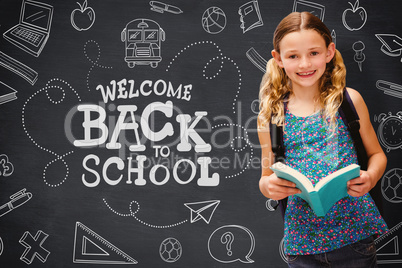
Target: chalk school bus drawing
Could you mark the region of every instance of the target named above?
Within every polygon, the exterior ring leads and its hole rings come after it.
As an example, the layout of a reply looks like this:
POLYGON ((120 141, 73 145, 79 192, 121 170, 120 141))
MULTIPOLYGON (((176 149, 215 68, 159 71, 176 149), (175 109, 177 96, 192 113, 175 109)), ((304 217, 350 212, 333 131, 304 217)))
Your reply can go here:
POLYGON ((161 42, 165 40, 165 32, 156 22, 148 19, 136 19, 129 22, 122 31, 121 36, 121 41, 125 43, 125 60, 130 68, 132 68, 136 65, 149 65, 153 68, 156 68, 162 59, 161 54, 161 42))

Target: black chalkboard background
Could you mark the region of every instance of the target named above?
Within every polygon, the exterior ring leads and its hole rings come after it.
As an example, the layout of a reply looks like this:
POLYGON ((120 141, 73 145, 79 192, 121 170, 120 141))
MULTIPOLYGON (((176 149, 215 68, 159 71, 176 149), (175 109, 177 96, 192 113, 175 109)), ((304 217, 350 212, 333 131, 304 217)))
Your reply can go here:
MULTIPOLYGON (((17 91, 17 99, 0 104, 0 207, 7 212, 12 196, 25 188, 26 203, 0 216, 0 267, 118 267, 121 263, 141 267, 287 267, 279 246, 283 235, 282 220, 279 211, 270 211, 267 201, 258 190, 260 153, 256 129, 256 114, 258 107, 258 88, 263 73, 258 66, 258 54, 266 60, 270 58, 273 31, 280 20, 294 9, 310 11, 323 15, 323 20, 336 35, 336 47, 341 51, 348 71, 347 85, 358 90, 366 101, 374 127, 383 143, 388 159, 386 174, 381 181, 385 206, 384 217, 393 232, 377 241, 380 266, 397 268, 402 261, 398 248, 400 238, 402 189, 401 148, 392 145, 402 138, 401 114, 402 62, 397 49, 401 34, 400 1, 359 1, 354 18, 348 1, 237 1, 165 1, 183 12, 175 15, 176 8, 161 13, 151 10, 151 1, 88 1, 86 12, 91 12, 94 23, 77 13, 71 18, 74 9, 81 9, 75 1, 45 1, 54 10, 49 37, 41 52, 36 56, 10 42, 4 33, 19 23, 22 0, 1 0, 0 5, 0 52, 0 64, 0 81, 17 91), (122 32, 128 23, 137 19, 146 19, 158 23, 166 38, 160 44, 161 60, 156 66, 140 65, 130 68, 125 60, 126 43, 122 41, 122 32), (107 141, 97 146, 76 146, 72 141, 84 139, 84 112, 76 109, 90 105, 105 110, 105 124, 108 128, 107 141), (122 145, 120 149, 107 149, 104 143, 109 143, 121 108, 136 105, 134 114, 143 151, 130 151, 129 146, 137 143, 130 114, 125 119, 127 130, 122 130, 118 140, 122 145), (134 83, 133 92, 143 84, 147 95, 104 101, 100 88, 126 80, 126 90, 134 83), (186 114, 194 120, 200 119, 194 128, 197 133, 190 137, 190 151, 179 149, 180 125, 175 116, 186 114), (160 109, 150 115, 150 130, 157 132, 168 124, 172 126, 173 135, 154 142, 143 132, 144 109, 160 109), (145 158, 143 174, 146 185, 136 185, 137 172, 131 171, 131 184, 127 183, 130 158, 135 169, 139 154, 145 158), (11 66, 28 66, 37 73, 37 80, 23 77, 10 69, 9 57, 16 60, 11 66), (392 57, 381 51, 382 44, 375 34, 385 34, 393 40, 392 57), (197 160, 211 159, 206 180, 200 180, 202 167, 197 160), (246 11, 244 32, 241 26, 239 8, 245 4, 251 6, 246 11), (170 83, 175 91, 181 86, 181 95, 170 96, 162 89, 170 83), (210 150, 196 152, 195 144, 200 145, 204 142, 211 145, 210 150), (175 107, 170 115, 160 112, 162 104, 175 107), (168 257, 161 247, 179 246, 168 257), (112 161, 105 175, 102 167, 112 161), (151 169, 158 166, 152 182, 151 169), (363 43, 363 56, 357 51, 363 43), (387 184, 391 180, 394 193, 387 184), (349 13, 343 21, 343 12, 349 13), (262 17, 258 25, 258 13, 262 17), (156 83, 156 91, 150 91, 156 83)), ((95 127, 87 133, 94 139, 101 137, 101 132, 95 127)), ((90 119, 95 120, 100 115, 92 111, 90 119)), ((159 32, 151 37, 162 38, 160 28, 159 32)))

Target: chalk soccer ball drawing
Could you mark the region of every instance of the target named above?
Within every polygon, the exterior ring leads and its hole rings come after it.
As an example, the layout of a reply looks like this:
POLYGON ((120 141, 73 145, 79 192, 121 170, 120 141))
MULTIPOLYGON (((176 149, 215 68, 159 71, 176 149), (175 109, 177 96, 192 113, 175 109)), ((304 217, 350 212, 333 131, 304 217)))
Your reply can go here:
POLYGON ((181 257, 182 253, 182 247, 180 243, 177 239, 173 238, 167 238, 161 243, 159 251, 160 253, 161 258, 165 261, 170 263, 175 262, 181 257))
POLYGON ((377 117, 375 117, 375 121, 379 122, 380 124, 378 128, 378 132, 377 132, 380 143, 386 148, 387 152, 394 149, 402 148, 402 113, 400 110, 395 116, 390 113, 387 115, 382 113, 377 117))
POLYGON ((387 172, 384 176, 381 183, 381 190, 383 195, 386 200, 392 203, 401 203, 402 201, 402 169, 394 168, 387 172))
POLYGON ((71 23, 74 28, 79 31, 83 31, 87 30, 94 24, 95 20, 95 14, 94 10, 90 7, 87 6, 87 0, 85 0, 83 4, 81 5, 78 1, 77 3, 80 7, 80 9, 74 9, 71 14, 71 23))
POLYGON ((348 30, 353 31, 360 30, 365 24, 367 20, 367 14, 366 10, 362 7, 359 6, 359 0, 357 0, 354 5, 349 2, 348 3, 353 7, 347 9, 343 12, 342 19, 344 25, 348 30))

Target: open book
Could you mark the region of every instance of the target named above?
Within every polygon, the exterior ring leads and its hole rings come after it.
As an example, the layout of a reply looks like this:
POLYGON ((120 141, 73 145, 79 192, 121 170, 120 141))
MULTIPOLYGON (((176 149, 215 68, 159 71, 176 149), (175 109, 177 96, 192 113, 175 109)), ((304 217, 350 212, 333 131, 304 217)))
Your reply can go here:
POLYGON ((348 195, 347 192, 347 181, 360 176, 360 166, 356 164, 352 164, 333 173, 323 178, 314 186, 312 185, 311 181, 307 177, 296 170, 282 163, 278 162, 271 166, 271 168, 279 178, 285 179, 295 183, 297 188, 301 190, 301 194, 295 194, 308 202, 310 206, 314 211, 316 215, 320 217, 324 216, 333 205, 342 198, 348 195))

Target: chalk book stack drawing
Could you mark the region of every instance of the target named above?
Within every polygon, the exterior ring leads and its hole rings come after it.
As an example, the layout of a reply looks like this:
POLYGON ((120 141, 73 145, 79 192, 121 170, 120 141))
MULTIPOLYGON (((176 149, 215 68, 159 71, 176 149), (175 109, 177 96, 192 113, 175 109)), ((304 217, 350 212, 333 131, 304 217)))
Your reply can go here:
POLYGON ((306 176, 294 169, 282 163, 278 162, 271 166, 271 168, 279 178, 285 179, 295 183, 297 188, 301 190, 301 194, 295 194, 308 202, 310 206, 314 211, 317 216, 321 217, 326 215, 326 214, 337 201, 348 195, 347 190, 347 181, 360 176, 360 166, 356 164, 352 164, 333 173, 320 180, 314 187, 310 180, 306 176))

